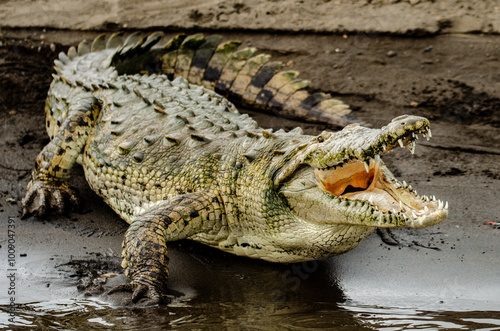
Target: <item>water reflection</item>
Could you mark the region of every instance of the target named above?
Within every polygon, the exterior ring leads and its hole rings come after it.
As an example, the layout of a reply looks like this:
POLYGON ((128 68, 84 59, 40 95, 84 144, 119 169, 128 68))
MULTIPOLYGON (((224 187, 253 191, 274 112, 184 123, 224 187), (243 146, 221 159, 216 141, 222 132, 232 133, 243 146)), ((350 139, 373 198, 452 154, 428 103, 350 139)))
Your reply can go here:
POLYGON ((500 328, 500 312, 453 311, 425 310, 408 308, 365 305, 349 299, 338 285, 335 270, 339 269, 334 260, 283 265, 237 257, 189 243, 180 243, 181 249, 175 246, 171 247, 172 259, 172 271, 169 286, 174 290, 183 294, 178 296, 169 304, 153 307, 142 307, 118 306, 110 303, 110 298, 104 295, 99 298, 86 298, 82 296, 74 299, 42 300, 21 305, 16 310, 15 324, 8 321, 9 306, 0 306, 0 328, 20 328, 69 329, 136 330, 153 329, 158 330, 170 328, 181 329, 297 330, 312 328, 330 330, 349 330, 466 329, 478 329, 491 330, 500 328))
POLYGON ((387 307, 377 307, 357 305, 351 301, 339 307, 353 312, 356 318, 362 323, 373 327, 379 330, 436 329, 487 330, 498 330, 500 327, 500 311, 427 311, 409 308, 387 307))
POLYGON ((114 308, 105 303, 94 300, 77 299, 67 301, 25 304, 20 307, 14 324, 6 322, 7 308, 0 305, 0 328, 14 328, 18 327, 73 330, 82 329, 133 330, 173 328, 178 329, 221 329, 260 330, 300 330, 309 328, 331 330, 373 330, 443 329, 494 330, 500 329, 500 312, 476 312, 422 311, 404 308, 356 306, 353 302, 339 305, 323 302, 204 302, 207 300, 194 300, 180 304, 177 302, 159 307, 139 308, 114 308))

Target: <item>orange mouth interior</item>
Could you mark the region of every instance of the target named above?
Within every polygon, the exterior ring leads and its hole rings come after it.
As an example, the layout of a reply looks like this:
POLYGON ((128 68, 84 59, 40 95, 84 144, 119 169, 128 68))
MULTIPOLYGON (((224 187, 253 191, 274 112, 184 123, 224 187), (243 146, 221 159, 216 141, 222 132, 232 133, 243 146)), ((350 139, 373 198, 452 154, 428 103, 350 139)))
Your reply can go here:
POLYGON ((355 194, 369 189, 376 181, 378 173, 377 163, 372 159, 368 168, 368 172, 367 172, 363 161, 355 161, 349 162, 340 167, 324 170, 315 169, 316 176, 318 178, 323 189, 338 197, 347 197, 351 194, 355 194))

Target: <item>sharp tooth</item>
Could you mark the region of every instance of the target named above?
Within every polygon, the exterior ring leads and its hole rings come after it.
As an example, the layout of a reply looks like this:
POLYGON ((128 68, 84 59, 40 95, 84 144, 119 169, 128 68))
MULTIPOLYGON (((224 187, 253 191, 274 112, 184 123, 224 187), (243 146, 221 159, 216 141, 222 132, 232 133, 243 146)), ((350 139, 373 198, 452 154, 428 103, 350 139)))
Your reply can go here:
POLYGON ((440 199, 438 202, 438 209, 443 209, 444 205, 442 201, 440 199))
POLYGON ((371 204, 373 204, 373 195, 370 195, 368 199, 368 202, 371 204))
POLYGON ((444 209, 448 210, 448 201, 446 201, 444 209))
POLYGON ((383 145, 383 151, 386 151, 387 148, 386 145, 383 145))
POLYGON ((415 152, 415 147, 416 145, 414 141, 411 141, 407 146, 411 153, 412 154, 416 153, 415 152))
POLYGON ((415 138, 416 138, 416 136, 414 132, 412 132, 412 137, 415 138))
POLYGON ((409 191, 413 191, 413 189, 411 185, 409 185, 408 188, 409 191))
POLYGON ((427 131, 429 138, 433 137, 432 136, 431 130, 430 127, 427 131))
POLYGON ((429 210, 427 206, 424 206, 424 211, 426 214, 430 211, 429 210))
POLYGON ((369 166, 368 162, 370 161, 365 161, 364 163, 365 169, 368 174, 369 171, 369 166))
POLYGON ((414 219, 418 218, 419 217, 415 214, 416 213, 412 211, 412 215, 414 219))
POLYGON ((399 202, 400 209, 403 210, 404 208, 403 209, 403 204, 401 200, 399 202))
POLYGON ((406 181, 403 181, 403 188, 407 188, 408 184, 407 185, 406 181))
POLYGON ((404 147, 404 145, 402 139, 398 139, 398 144, 399 142, 400 147, 404 147))
POLYGON ((435 202, 436 198, 434 194, 432 197, 432 201, 433 199, 435 202))

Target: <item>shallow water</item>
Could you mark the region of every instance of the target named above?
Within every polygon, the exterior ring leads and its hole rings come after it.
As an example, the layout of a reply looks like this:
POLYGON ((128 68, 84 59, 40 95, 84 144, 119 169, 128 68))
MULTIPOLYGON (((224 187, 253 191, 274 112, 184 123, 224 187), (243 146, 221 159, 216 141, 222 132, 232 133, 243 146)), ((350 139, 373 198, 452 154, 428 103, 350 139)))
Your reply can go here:
MULTIPOLYGON (((460 248, 454 249, 458 254, 447 254, 442 250, 418 250, 407 248, 388 250, 377 236, 370 236, 356 250, 326 260, 284 265, 237 257, 190 242, 173 243, 170 247, 171 265, 169 288, 179 293, 171 303, 153 307, 126 306, 131 294, 121 293, 123 301, 114 300, 113 296, 87 297, 77 290, 78 279, 74 268, 78 260, 70 256, 53 258, 42 263, 33 255, 33 261, 20 264, 17 287, 19 291, 16 300, 20 303, 10 321, 7 291, 0 292, 0 328, 15 329, 30 329, 39 328, 61 330, 99 329, 106 330, 160 330, 168 328, 185 329, 295 330, 310 329, 341 330, 365 329, 390 330, 428 329, 435 330, 500 330, 500 287, 496 255, 480 254, 494 264, 487 268, 482 260, 473 258, 474 251, 467 250, 469 257, 463 265, 460 248), (117 302, 126 302, 121 306, 117 302)), ((119 265, 119 257, 104 257, 89 260, 100 266, 119 265)), ((106 290, 124 281, 125 277, 121 276, 107 279, 106 290)), ((107 272, 95 269, 94 264, 87 264, 96 272, 107 272)), ((6 289, 7 285, 2 279, 0 287, 6 289)))
MULTIPOLYGON (((406 272, 405 280, 407 285, 399 287, 395 280, 380 282, 385 276, 381 270, 373 282, 369 281, 370 273, 358 271, 353 263, 363 252, 347 254, 343 256, 323 261, 314 261, 290 265, 281 265, 235 257, 215 251, 188 253, 174 248, 172 254, 174 258, 169 288, 180 293, 171 303, 152 307, 118 306, 109 302, 110 297, 87 297, 75 291, 76 285, 63 275, 60 284, 51 279, 50 296, 40 292, 37 297, 48 299, 21 303, 15 311, 13 323, 7 305, 0 305, 0 328, 21 329, 41 328, 59 330, 145 330, 179 329, 284 330, 321 329, 330 330, 409 330, 413 329, 450 330, 500 330, 500 313, 493 287, 489 287, 491 295, 483 300, 475 300, 469 292, 458 293, 457 289, 436 292, 432 286, 422 286, 409 278, 410 270, 406 272)), ((20 287, 26 292, 32 285, 22 282, 20 287)), ((117 277, 108 281, 108 287, 121 280, 117 277)), ((438 274, 429 268, 429 275, 440 278, 438 274)), ((396 275, 393 267, 387 271, 389 275, 396 275)), ((122 293, 125 298, 129 298, 129 293, 122 293)))
POLYGON ((337 330, 366 329, 388 330, 429 329, 468 330, 498 330, 500 326, 500 312, 488 311, 426 311, 407 308, 363 306, 348 301, 342 304, 323 302, 206 302, 200 298, 190 300, 179 300, 164 306, 134 309, 119 307, 112 307, 106 303, 90 299, 77 299, 25 304, 18 307, 14 323, 8 322, 8 307, 0 306, 0 327, 11 328, 23 327, 30 328, 35 327, 58 330, 93 329, 124 330, 164 329, 168 328, 183 329, 219 329, 270 330, 333 329, 337 330))

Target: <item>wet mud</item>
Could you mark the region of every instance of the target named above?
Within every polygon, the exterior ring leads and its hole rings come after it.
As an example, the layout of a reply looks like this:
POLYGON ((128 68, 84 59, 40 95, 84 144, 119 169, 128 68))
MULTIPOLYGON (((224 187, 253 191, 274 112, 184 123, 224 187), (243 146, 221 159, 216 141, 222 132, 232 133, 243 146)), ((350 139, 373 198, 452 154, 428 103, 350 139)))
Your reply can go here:
MULTIPOLYGON (((433 139, 419 143, 415 155, 401 149, 384 156, 384 160, 397 176, 404 179, 420 192, 450 201, 450 216, 443 224, 421 230, 401 229, 377 231, 352 252, 326 260, 294 265, 279 265, 233 256, 185 241, 170 244, 171 269, 169 303, 161 307, 135 310, 148 305, 146 300, 131 306, 129 292, 108 296, 108 290, 126 279, 120 266, 121 242, 127 226, 87 187, 81 167, 74 170, 72 181, 79 190, 84 202, 83 211, 66 216, 20 219, 20 205, 35 157, 48 141, 44 126, 44 100, 51 80, 52 64, 58 53, 83 39, 91 39, 101 31, 86 32, 31 28, 27 29, 3 29, 0 34, 0 215, 3 231, 0 235, 1 268, 7 269, 7 222, 15 223, 16 257, 16 302, 20 304, 15 325, 73 328, 77 325, 116 329, 171 326, 202 327, 218 326, 252 328, 301 326, 306 327, 370 328, 385 325, 423 327, 500 327, 500 254, 500 230, 488 223, 499 222, 500 180, 500 37, 491 35, 444 35, 416 38, 359 33, 346 35, 244 33, 224 32, 225 39, 239 39, 270 53, 279 60, 291 64, 313 82, 312 89, 328 92, 352 106, 354 118, 375 127, 384 125, 394 117, 406 113, 425 116, 431 119, 433 139), (394 320, 394 316, 407 317, 408 324, 394 320)), ((299 125, 309 134, 336 129, 319 124, 303 123, 243 109, 254 117, 262 127, 291 129, 299 125)), ((8 283, 5 278, 0 284, 1 303, 8 302, 8 283)), ((0 324, 8 326, 8 308, 5 304, 0 310, 5 315, 0 324)))

